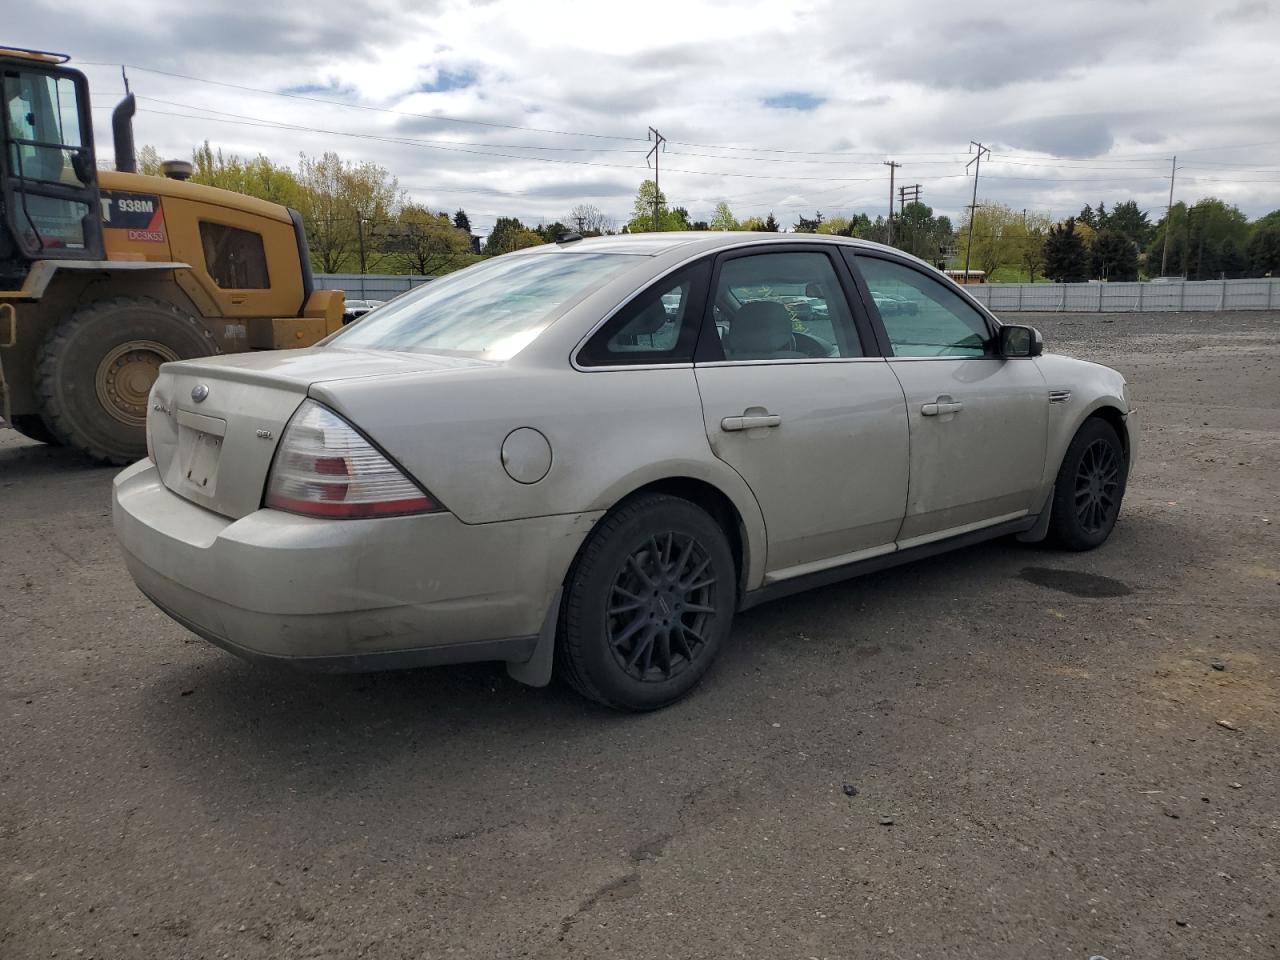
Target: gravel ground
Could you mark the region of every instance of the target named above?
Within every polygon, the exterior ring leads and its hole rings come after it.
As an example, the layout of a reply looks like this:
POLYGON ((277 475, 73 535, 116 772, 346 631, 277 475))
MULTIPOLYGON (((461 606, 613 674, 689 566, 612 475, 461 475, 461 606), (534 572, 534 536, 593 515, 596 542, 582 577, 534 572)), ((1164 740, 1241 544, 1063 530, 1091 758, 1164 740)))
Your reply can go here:
POLYGON ((489 665, 366 676, 320 677, 248 666, 183 632, 137 594, 117 556, 109 524, 109 471, 0 432, 0 958, 372 957, 1159 958, 1280 957, 1280 503, 1280 313, 1168 315, 1028 315, 1052 348, 1116 365, 1130 380, 1143 425, 1140 457, 1119 526, 1101 551, 1073 556, 1001 541, 768 605, 741 617, 723 661, 691 700, 653 716, 614 716, 558 688, 527 690, 489 665))

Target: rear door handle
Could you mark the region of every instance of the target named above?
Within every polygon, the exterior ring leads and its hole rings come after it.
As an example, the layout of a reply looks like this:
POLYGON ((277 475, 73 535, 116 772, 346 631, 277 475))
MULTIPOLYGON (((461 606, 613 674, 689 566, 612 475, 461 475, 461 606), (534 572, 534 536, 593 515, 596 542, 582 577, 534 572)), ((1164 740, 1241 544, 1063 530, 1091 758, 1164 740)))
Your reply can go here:
POLYGON ((728 432, 741 431, 759 427, 769 428, 778 427, 781 423, 781 417, 777 415, 766 414, 764 415, 747 415, 723 418, 721 422, 721 429, 728 432))
POLYGON ((937 416, 958 413, 964 408, 962 402, 952 400, 950 396, 942 395, 934 402, 922 404, 921 411, 922 416, 937 416))

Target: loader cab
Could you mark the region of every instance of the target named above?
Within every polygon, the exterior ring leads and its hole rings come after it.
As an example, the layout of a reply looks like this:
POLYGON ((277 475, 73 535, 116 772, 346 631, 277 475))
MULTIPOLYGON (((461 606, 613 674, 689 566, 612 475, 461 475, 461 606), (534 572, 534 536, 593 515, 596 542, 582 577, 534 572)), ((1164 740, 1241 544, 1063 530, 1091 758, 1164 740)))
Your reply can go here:
POLYGON ((6 279, 22 279, 33 261, 53 259, 103 260, 103 241, 88 85, 82 72, 62 66, 67 58, 57 54, 0 48, 0 215, 0 285, 6 279))

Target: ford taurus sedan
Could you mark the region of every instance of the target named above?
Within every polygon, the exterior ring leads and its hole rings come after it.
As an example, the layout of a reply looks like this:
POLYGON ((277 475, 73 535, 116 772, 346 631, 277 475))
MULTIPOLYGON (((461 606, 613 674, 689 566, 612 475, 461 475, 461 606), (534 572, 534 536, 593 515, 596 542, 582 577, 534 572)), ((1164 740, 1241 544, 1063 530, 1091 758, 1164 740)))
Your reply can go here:
POLYGON ((1104 543, 1116 521, 1134 451, 1134 425, 1124 378, 1108 367, 1044 353, 1036 330, 1001 323, 943 275, 899 251, 854 240, 801 235, 676 233, 573 240, 494 258, 406 294, 311 349, 166 363, 149 399, 149 458, 123 471, 114 482, 114 525, 138 588, 182 626, 241 656, 336 671, 499 659, 518 680, 542 686, 558 671, 584 695, 617 708, 643 710, 670 704, 693 688, 730 638, 734 613, 784 594, 1006 534, 1081 551, 1104 543))

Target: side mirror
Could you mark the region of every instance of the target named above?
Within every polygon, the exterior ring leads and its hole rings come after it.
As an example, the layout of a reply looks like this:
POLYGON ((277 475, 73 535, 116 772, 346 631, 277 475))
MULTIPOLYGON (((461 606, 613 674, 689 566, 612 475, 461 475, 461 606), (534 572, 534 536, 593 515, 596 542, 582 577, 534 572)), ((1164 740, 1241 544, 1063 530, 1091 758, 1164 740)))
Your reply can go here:
POLYGON ((1032 327, 1019 325, 1005 325, 1000 328, 999 338, 1000 356, 1007 358, 1020 358, 1040 356, 1043 352, 1043 340, 1039 331, 1032 327))
POLYGON ((91 166, 87 152, 81 149, 72 149, 70 153, 70 161, 73 172, 81 184, 88 185, 93 181, 94 171, 91 166))

